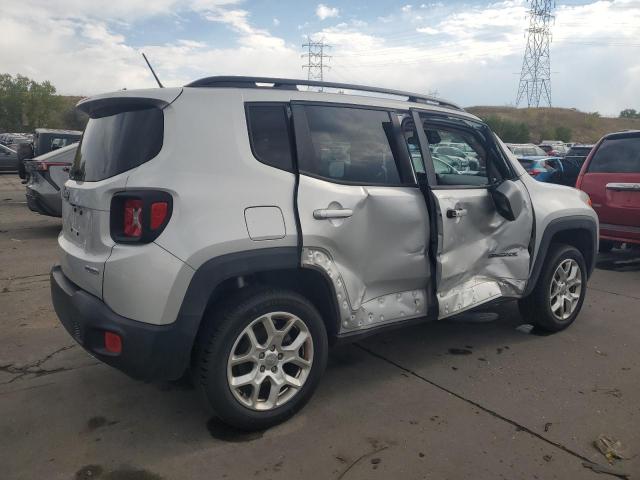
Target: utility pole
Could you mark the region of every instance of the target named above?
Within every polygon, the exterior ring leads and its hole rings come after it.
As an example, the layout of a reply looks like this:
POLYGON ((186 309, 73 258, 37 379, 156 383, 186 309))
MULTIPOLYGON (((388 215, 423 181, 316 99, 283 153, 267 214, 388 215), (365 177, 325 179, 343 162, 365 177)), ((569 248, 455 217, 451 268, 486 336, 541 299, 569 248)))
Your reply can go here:
POLYGON ((306 80, 315 80, 324 81, 324 69, 329 69, 330 67, 326 65, 325 60, 331 57, 324 52, 331 46, 324 43, 324 38, 317 42, 307 36, 306 43, 302 44, 303 49, 306 49, 307 53, 303 54, 302 57, 307 59, 307 63, 302 65, 302 68, 307 70, 308 75, 306 80))
POLYGON ((551 36, 550 28, 554 18, 552 11, 555 6, 555 0, 528 0, 530 7, 528 14, 529 18, 529 26, 527 30, 527 40, 520 78, 516 101, 516 107, 526 98, 527 107, 538 107, 542 104, 551 107, 551 84, 550 51, 551 36))

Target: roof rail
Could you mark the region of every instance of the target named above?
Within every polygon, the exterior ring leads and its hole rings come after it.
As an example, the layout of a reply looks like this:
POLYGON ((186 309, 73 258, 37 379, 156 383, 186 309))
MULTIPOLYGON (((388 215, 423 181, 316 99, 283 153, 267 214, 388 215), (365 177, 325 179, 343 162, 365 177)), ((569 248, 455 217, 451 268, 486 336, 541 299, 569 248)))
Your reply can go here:
POLYGON ((297 85, 305 86, 320 87, 367 92, 406 97, 409 102, 421 103, 461 110, 464 110, 454 103, 441 99, 420 94, 384 88, 350 84, 309 80, 262 77, 234 76, 215 76, 199 79, 184 86, 189 87, 234 88, 269 88, 289 90, 298 90, 297 85))

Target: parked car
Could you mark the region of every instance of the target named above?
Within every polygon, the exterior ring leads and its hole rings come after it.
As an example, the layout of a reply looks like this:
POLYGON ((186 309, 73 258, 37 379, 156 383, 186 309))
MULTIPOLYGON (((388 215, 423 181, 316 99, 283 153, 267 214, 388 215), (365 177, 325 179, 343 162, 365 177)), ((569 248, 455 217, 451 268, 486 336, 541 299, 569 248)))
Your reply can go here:
MULTIPOLYGON (((526 171, 538 181, 559 184, 568 185, 567 180, 565 177, 563 162, 561 157, 551 157, 547 156, 544 150, 533 144, 507 144, 508 147, 515 156, 526 171)), ((575 183, 575 179, 571 185, 572 187, 575 183)))
POLYGON ((37 128, 34 134, 32 143, 21 144, 18 150, 18 157, 20 162, 19 167, 19 174, 20 178, 26 178, 26 172, 24 168, 24 162, 28 160, 79 141, 83 132, 72 130, 65 130, 37 128))
POLYGON ((30 210, 46 215, 58 217, 62 217, 62 207, 61 188, 69 177, 69 171, 79 145, 75 143, 40 156, 35 159, 25 162, 27 177, 26 194, 27 204, 30 210))
POLYGON ((465 153, 461 149, 448 145, 433 147, 432 153, 436 155, 442 156, 447 158, 449 164, 453 166, 460 171, 469 170, 470 164, 469 159, 465 153))
POLYGON ((574 144, 569 150, 561 162, 563 169, 563 178, 561 183, 568 186, 575 186, 578 176, 583 164, 594 145, 574 144))
POLYGON ((538 146, 545 151, 548 156, 561 157, 565 156, 568 150, 568 147, 562 143, 542 143, 538 146))
POLYGON ((0 144, 0 171, 17 171, 18 167, 18 159, 16 151, 4 145, 0 144))
POLYGON ((240 429, 263 429, 287 419, 304 405, 320 381, 327 359, 329 343, 355 339, 399 325, 441 319, 504 299, 518 299, 526 321, 553 333, 566 328, 578 317, 597 250, 598 222, 585 192, 533 180, 481 120, 450 102, 416 94, 372 87, 300 80, 241 77, 210 77, 176 88, 119 91, 83 100, 77 106, 90 117, 63 193, 63 228, 59 239, 59 263, 51 272, 52 303, 63 325, 78 343, 100 360, 140 379, 175 379, 190 371, 200 392, 220 419, 240 429), (429 149, 455 134, 478 154, 479 171, 462 173, 434 163, 429 149), (306 90, 307 85, 354 92, 342 94, 306 90))
POLYGON ((536 145, 532 144, 520 144, 508 143, 507 146, 511 151, 517 158, 534 159, 539 159, 547 157, 547 153, 542 149, 536 145))
POLYGON ((576 186, 590 195, 594 209, 600 218, 600 250, 609 251, 617 243, 640 244, 640 130, 607 134, 597 143, 583 164, 576 186))
POLYGON ((540 159, 536 158, 531 159, 525 157, 517 159, 519 162, 527 172, 538 181, 559 184, 563 184, 562 180, 563 170, 561 159, 557 158, 544 157, 540 159))

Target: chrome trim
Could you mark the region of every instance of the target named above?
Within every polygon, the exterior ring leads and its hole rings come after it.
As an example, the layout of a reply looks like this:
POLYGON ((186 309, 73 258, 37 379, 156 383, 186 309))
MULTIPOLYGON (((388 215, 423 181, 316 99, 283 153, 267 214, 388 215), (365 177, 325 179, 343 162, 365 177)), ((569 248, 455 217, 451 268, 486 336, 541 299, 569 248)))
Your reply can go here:
POLYGON ((607 190, 622 191, 636 191, 640 192, 640 183, 609 183, 605 185, 607 190))

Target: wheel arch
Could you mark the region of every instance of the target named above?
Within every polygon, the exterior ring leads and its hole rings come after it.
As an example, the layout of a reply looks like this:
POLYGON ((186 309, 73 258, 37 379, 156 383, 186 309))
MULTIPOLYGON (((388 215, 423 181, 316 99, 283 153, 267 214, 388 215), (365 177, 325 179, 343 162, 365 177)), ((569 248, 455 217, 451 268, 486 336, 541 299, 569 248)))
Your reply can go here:
POLYGON ((289 289, 304 296, 319 310, 327 329, 327 335, 331 339, 336 337, 339 326, 338 307, 333 286, 324 273, 319 270, 301 267, 298 247, 274 247, 233 253, 210 259, 197 269, 190 283, 182 303, 177 319, 189 333, 192 349, 195 344, 199 333, 204 327, 207 312, 223 299, 249 285, 264 285, 289 289))
POLYGON ((550 248, 553 243, 561 243, 573 246, 582 253, 587 267, 587 278, 591 275, 595 267, 598 244, 598 227, 596 222, 592 217, 584 215, 577 215, 559 218, 552 221, 547 225, 543 233, 536 257, 530 273, 529 280, 523 296, 528 296, 535 287, 550 248))

